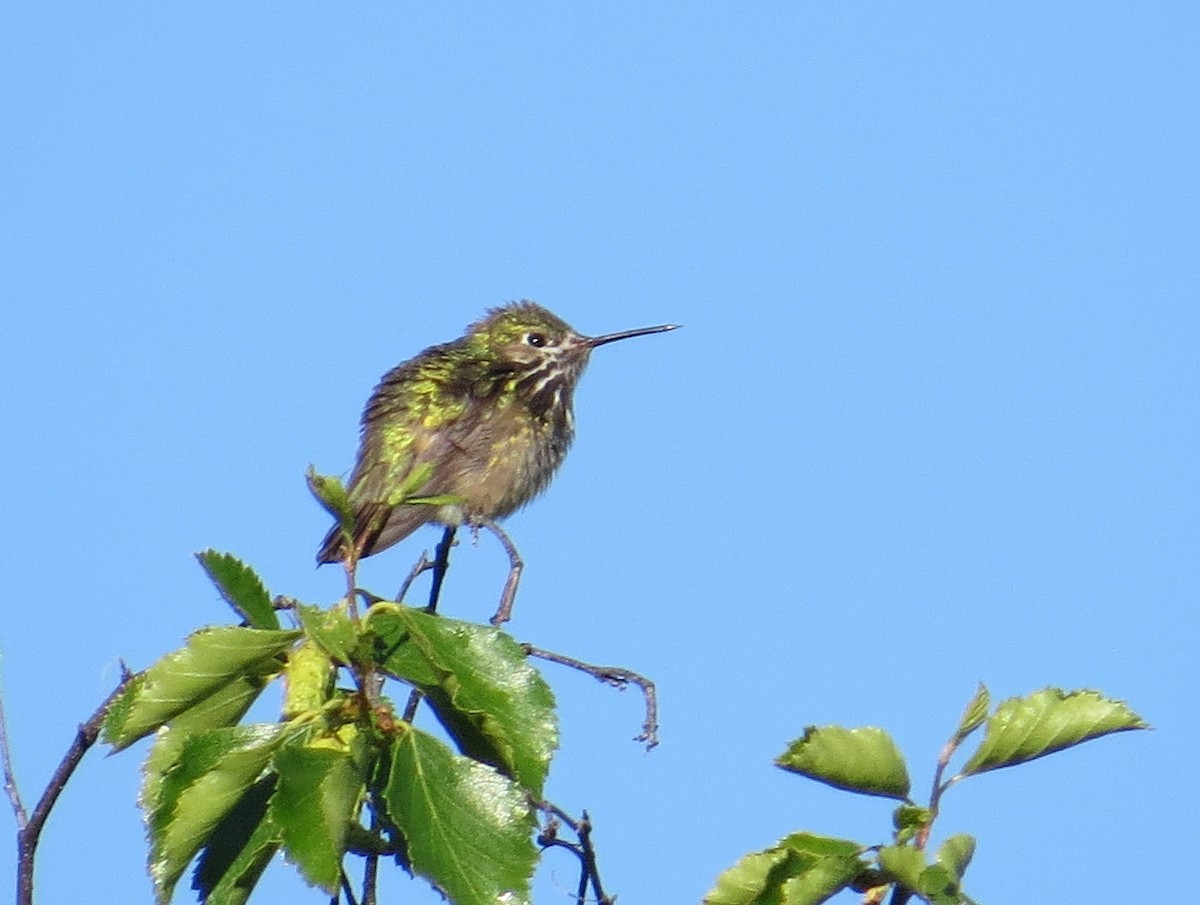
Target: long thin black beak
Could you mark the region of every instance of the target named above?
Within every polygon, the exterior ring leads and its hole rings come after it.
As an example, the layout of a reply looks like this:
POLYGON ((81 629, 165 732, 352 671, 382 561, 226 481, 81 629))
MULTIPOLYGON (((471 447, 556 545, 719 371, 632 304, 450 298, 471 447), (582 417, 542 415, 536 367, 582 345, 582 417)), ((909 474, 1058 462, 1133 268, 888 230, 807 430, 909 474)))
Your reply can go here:
POLYGON ((612 342, 643 335, 666 332, 677 329, 682 325, 674 324, 666 324, 612 333, 596 337, 588 337, 586 341, 587 345, 592 348, 612 342))

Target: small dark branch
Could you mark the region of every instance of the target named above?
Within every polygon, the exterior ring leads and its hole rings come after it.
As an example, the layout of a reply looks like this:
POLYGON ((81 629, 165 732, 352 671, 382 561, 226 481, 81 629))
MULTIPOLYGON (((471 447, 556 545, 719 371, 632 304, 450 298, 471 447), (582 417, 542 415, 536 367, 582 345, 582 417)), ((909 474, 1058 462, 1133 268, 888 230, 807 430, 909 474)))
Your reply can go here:
POLYGON ((547 829, 555 829, 560 822, 567 824, 574 832, 578 821, 565 811, 550 801, 537 802, 538 809, 548 816, 547 829))
POLYGON ((370 854, 365 858, 362 905, 376 905, 377 899, 378 855, 370 854))
POLYGON ((402 718, 404 722, 411 724, 416 716, 416 713, 423 696, 422 692, 414 688, 410 693, 402 718))
POLYGON ((427 558, 426 551, 422 551, 421 555, 405 579, 398 592, 395 599, 397 603, 403 603, 406 596, 416 578, 433 567, 433 562, 427 558))
MULTIPOLYGON (((357 901, 353 893, 353 890, 348 876, 344 869, 341 872, 341 891, 345 898, 348 905, 357 905, 357 901)), ((331 900, 331 905, 338 905, 338 896, 335 894, 331 900)))
MULTIPOLYGON (((590 877, 585 858, 581 849, 580 853, 581 867, 579 880, 576 893, 576 899, 577 905, 587 905, 587 893, 590 877)), ((601 897, 598 901, 603 901, 601 897)))
MULTIPOLYGON (((377 899, 377 890, 379 853, 371 852, 366 854, 363 875, 362 905, 376 905, 377 899)), ((380 832, 382 823, 377 812, 372 807, 370 828, 376 835, 380 832)))
POLYGON ((490 620, 492 625, 497 627, 510 620, 524 563, 510 537, 498 524, 491 520, 480 521, 480 527, 486 528, 497 537, 510 559, 510 571, 505 583, 497 611, 490 620))
POLYGON ((367 608, 379 602, 385 602, 386 598, 381 597, 368 590, 361 588, 357 588, 356 593, 363 603, 367 608))
POLYGON ((599 872, 595 851, 591 841, 591 821, 586 809, 580 819, 573 818, 563 810, 549 802, 543 802, 538 806, 546 816, 546 824, 538 838, 541 846, 563 848, 571 852, 579 859, 581 873, 576 895, 576 905, 588 905, 587 889, 590 885, 596 905, 613 905, 616 899, 605 894, 599 872), (567 825, 577 836, 579 842, 573 843, 560 839, 558 834, 561 823, 567 825))
MULTIPOLYGON (((441 540, 435 549, 434 560, 428 560, 424 553, 408 577, 397 600, 402 601, 405 593, 415 578, 424 571, 432 570, 432 577, 428 602, 424 610, 431 614, 436 612, 444 579, 449 566, 449 554, 455 542, 456 528, 449 526, 445 529, 441 540)), ((423 696, 419 690, 413 689, 410 693, 402 719, 410 724, 415 717, 418 708, 423 696)))
POLYGON ((10 746, 6 716, 3 703, 3 696, 0 694, 0 760, 2 760, 4 785, 5 791, 13 810, 19 832, 23 831, 28 823, 28 814, 21 799, 15 773, 14 763, 10 746))
POLYGON ((115 699, 123 692, 134 676, 123 668, 122 680, 91 716, 78 729, 74 740, 49 781, 45 790, 30 815, 26 824, 20 828, 17 835, 18 849, 17 905, 32 905, 35 857, 36 851, 44 825, 58 798, 86 753, 96 742, 109 708, 115 699))
POLYGON ((431 567, 433 571, 428 602, 425 610, 430 613, 436 612, 443 583, 449 567, 449 552, 454 545, 457 528, 448 525, 445 529, 441 540, 435 549, 435 555, 431 567))
MULTIPOLYGON (((610 905, 614 900, 605 895, 601 882, 594 848, 591 842, 591 834, 592 826, 589 815, 585 809, 577 829, 583 856, 584 870, 590 875, 592 888, 597 902, 603 905, 610 905)), ((586 889, 581 889, 580 898, 580 905, 584 905, 586 889)))
POLYGON ((648 678, 634 671, 620 667, 590 664, 572 657, 540 649, 528 644, 521 644, 527 655, 564 665, 592 676, 598 680, 619 689, 623 689, 631 683, 637 685, 642 692, 645 700, 645 718, 641 733, 633 740, 645 742, 648 751, 658 745, 658 710, 655 684, 648 678))
POLYGON ((942 779, 950 761, 956 751, 961 740, 951 738, 943 747, 938 758, 934 775, 928 807, 931 815, 929 822, 918 831, 915 841, 916 848, 924 849, 928 841, 934 820, 938 817, 941 796, 955 782, 954 778, 944 783, 942 779))
MULTIPOLYGON (((357 564, 360 554, 359 547, 350 544, 342 562, 346 580, 346 601, 349 618, 356 628, 361 624, 357 604, 357 600, 360 592, 368 606, 379 599, 368 592, 362 592, 357 587, 357 564)), ((351 664, 351 672, 358 688, 368 708, 374 708, 378 701, 382 690, 383 680, 375 671, 370 663, 351 664)))
MULTIPOLYGON (((950 761, 962 740, 952 737, 943 747, 937 760, 928 806, 931 818, 917 832, 914 839, 914 847, 919 850, 923 850, 927 844, 932 830, 932 826, 938 815, 941 795, 955 782, 955 778, 943 783, 942 779, 950 761)), ((906 905, 912 898, 915 892, 897 883, 893 885, 888 905, 906 905)))
POLYGON ((359 622, 359 617, 357 607, 356 578, 356 556, 351 551, 342 562, 347 584, 346 596, 349 616, 351 620, 356 626, 359 622))

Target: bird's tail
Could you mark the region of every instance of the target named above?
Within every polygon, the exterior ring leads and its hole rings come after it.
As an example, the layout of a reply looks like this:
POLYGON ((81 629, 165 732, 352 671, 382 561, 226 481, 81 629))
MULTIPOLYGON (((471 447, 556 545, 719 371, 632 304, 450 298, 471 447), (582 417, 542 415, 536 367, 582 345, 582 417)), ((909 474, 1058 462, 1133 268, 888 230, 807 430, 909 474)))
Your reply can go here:
MULTIPOLYGON (((370 503, 358 507, 354 514, 354 535, 352 541, 360 559, 381 551, 397 543, 412 533, 423 524, 431 520, 432 508, 424 505, 408 505, 392 506, 382 503, 370 503)), ((320 547, 316 557, 318 565, 344 561, 348 553, 348 539, 340 525, 335 525, 327 534, 320 547)))
POLYGON ((316 559, 318 565, 342 561, 345 557, 346 538, 341 529, 340 525, 335 525, 326 535, 318 551, 316 559))

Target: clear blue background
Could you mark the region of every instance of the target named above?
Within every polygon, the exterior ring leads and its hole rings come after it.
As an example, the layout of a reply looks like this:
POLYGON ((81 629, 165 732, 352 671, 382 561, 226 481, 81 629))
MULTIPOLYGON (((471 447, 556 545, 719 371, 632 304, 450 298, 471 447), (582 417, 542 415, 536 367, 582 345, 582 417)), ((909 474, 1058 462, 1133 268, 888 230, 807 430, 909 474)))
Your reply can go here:
MULTIPOLYGON (((1175 896, 1195 850, 1198 540, 1197 346, 1200 341, 1200 7, 1190 3, 655 4, 651 3, 89 5, 17 2, 0 13, 0 461, 4 462, 1 635, 4 687, 22 789, 33 798, 82 720, 117 681, 119 658, 140 669, 202 624, 231 619, 190 555, 211 545, 253 562, 274 591, 329 603, 343 580, 311 559, 328 521, 303 488, 304 468, 349 469, 362 403, 382 372, 508 299, 535 297, 587 333, 676 320, 687 329, 600 350, 578 395, 579 441, 550 493, 508 523, 528 563, 512 633, 547 648, 642 670, 660 682, 663 745, 647 756, 636 743, 640 700, 551 666, 565 733, 549 792, 563 808, 592 811, 604 880, 623 902, 694 903, 736 858, 798 828, 884 841, 891 808, 782 774, 770 761, 806 724, 885 725, 907 753, 918 790, 979 679, 1000 699, 1053 684, 1123 697, 1156 726, 961 784, 947 798, 936 836, 967 830, 980 838, 966 889, 983 903, 1164 901, 1175 896)), ((40 901, 150 902, 136 795, 141 748, 112 760, 90 755, 53 816, 40 854, 40 901)), ((445 610, 475 620, 490 614, 506 564, 488 538, 456 552, 445 610)), ((363 567, 368 586, 391 590, 437 533, 432 528, 363 567)), ((575 880, 571 859, 552 854, 536 881, 538 902, 564 901, 575 880)), ((323 901, 275 865, 262 901, 323 901)), ((391 876, 388 900, 436 901, 402 876, 391 876)), ((0 850, 0 888, 12 883, 13 854, 0 850)))

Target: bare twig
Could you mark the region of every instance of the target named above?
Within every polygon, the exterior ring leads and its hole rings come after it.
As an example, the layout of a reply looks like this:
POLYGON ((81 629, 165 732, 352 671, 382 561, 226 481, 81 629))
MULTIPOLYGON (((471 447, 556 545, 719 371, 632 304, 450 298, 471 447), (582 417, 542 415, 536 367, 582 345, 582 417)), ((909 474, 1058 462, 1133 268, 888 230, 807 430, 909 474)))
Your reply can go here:
POLYGON ((957 749, 958 745, 954 738, 943 746, 937 761, 929 802, 930 819, 918 831, 915 840, 915 848, 924 849, 928 841, 932 825, 938 814, 941 796, 954 780, 943 785, 942 778, 951 758, 957 749))
POLYGON ((446 526, 442 538, 435 550, 435 556, 431 567, 433 571, 428 602, 425 610, 430 613, 436 612, 442 587, 449 565, 449 553, 454 544, 457 529, 452 526, 446 526))
MULTIPOLYGON (((125 690, 135 675, 123 669, 122 680, 98 708, 77 730, 74 740, 52 776, 33 810, 23 824, 18 811, 17 847, 18 851, 17 880, 17 905, 32 905, 35 857, 41 833, 52 809, 85 754, 96 742, 111 703, 125 690)), ((4 749, 6 785, 11 773, 11 762, 6 743, 4 749)), ((13 778, 14 797, 19 801, 13 778)))
MULTIPOLYGON (((347 905, 357 905, 357 901, 353 893, 353 890, 348 876, 344 869, 341 872, 341 891, 344 895, 346 899, 347 905)), ((339 901, 339 897, 335 894, 331 899, 330 905, 338 905, 339 901)))
POLYGON ((28 814, 21 799, 15 775, 15 770, 9 740, 7 721, 3 703, 3 695, 0 693, 0 760, 2 760, 4 784, 5 791, 12 807, 19 831, 24 829, 28 822, 28 814))
POLYGON ((575 658, 537 648, 529 644, 521 644, 527 655, 561 664, 585 673, 611 686, 623 689, 631 683, 637 685, 642 692, 645 700, 645 717, 642 733, 635 737, 634 741, 644 741, 648 751, 658 745, 658 715, 656 687, 650 679, 634 671, 621 667, 590 664, 575 658))
MULTIPOLYGON (((362 697, 368 708, 374 708, 378 702, 383 686, 383 678, 376 671, 370 662, 349 663, 351 673, 362 697)), ((358 547, 351 544, 342 562, 347 584, 346 597, 347 609, 350 620, 356 628, 361 624, 357 606, 357 599, 360 592, 357 586, 357 567, 359 552, 358 547)), ((374 595, 364 594, 364 598, 369 605, 374 595)))
POLYGON ((937 760, 928 807, 930 818, 918 832, 915 841, 916 848, 922 849, 926 846, 934 822, 939 814, 941 798, 947 790, 963 777, 959 774, 943 782, 943 777, 951 759, 965 739, 965 735, 961 737, 956 733, 944 745, 937 760))
POLYGON ((403 603, 404 599, 416 578, 424 572, 433 568, 434 564, 427 556, 426 552, 422 551, 421 555, 403 582, 395 599, 397 603, 403 603))
MULTIPOLYGON (((403 590, 407 590, 408 584, 421 572, 429 568, 433 571, 428 602, 424 610, 429 613, 436 612, 444 579, 449 566, 449 553, 455 542, 456 528, 448 526, 435 550, 435 556, 431 562, 427 560, 424 551, 403 590)), ((420 691, 414 688, 410 693, 403 716, 403 721, 411 723, 415 717, 422 695, 420 691)), ((398 599, 402 599, 402 593, 398 599)))
MULTIPOLYGON (((377 899, 377 891, 379 856, 377 852, 370 852, 365 857, 363 876, 363 882, 362 905, 376 905, 377 899)), ((371 818, 371 829, 377 832, 380 825, 380 819, 372 801, 371 818)))
POLYGON ((580 878, 576 894, 576 905, 588 905, 587 890, 590 885, 597 905, 613 905, 617 898, 605 894, 599 872, 595 851, 591 841, 592 824, 586 809, 580 819, 575 819, 551 802, 542 802, 538 806, 547 817, 546 824, 538 838, 538 843, 544 847, 560 847, 572 852, 580 860, 580 878), (569 842, 558 838, 559 823, 566 824, 576 835, 578 842, 569 842))
POLYGON ((348 611, 351 622, 357 626, 359 622, 359 617, 357 608, 356 577, 357 558, 353 549, 342 562, 347 584, 346 596, 348 611))
POLYGON ((412 723, 416 715, 417 710, 424 694, 419 690, 414 687, 410 692, 402 718, 405 723, 412 723))
MULTIPOLYGON (((960 737, 957 733, 945 743, 939 754, 933 778, 928 806, 929 818, 917 831, 914 841, 915 849, 922 850, 926 847, 933 825, 939 813, 941 796, 961 777, 955 776, 943 783, 943 777, 950 761, 966 736, 960 737)), ((914 892, 897 883, 893 887, 889 905, 904 905, 911 900, 914 892)))

